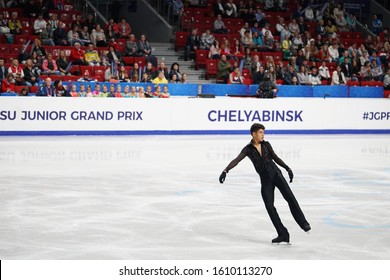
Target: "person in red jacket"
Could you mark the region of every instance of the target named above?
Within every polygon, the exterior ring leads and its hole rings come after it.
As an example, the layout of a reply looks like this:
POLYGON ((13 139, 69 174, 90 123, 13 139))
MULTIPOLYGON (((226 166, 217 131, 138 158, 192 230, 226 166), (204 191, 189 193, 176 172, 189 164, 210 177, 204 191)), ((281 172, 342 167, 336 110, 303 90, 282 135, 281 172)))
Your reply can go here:
POLYGON ((81 48, 81 44, 77 42, 74 44, 74 48, 71 50, 70 57, 70 61, 71 61, 73 65, 86 65, 85 60, 85 56, 84 52, 81 48))
POLYGON ((4 78, 1 84, 1 91, 2 93, 9 92, 15 92, 15 84, 14 75, 12 73, 8 73, 5 79, 4 78))

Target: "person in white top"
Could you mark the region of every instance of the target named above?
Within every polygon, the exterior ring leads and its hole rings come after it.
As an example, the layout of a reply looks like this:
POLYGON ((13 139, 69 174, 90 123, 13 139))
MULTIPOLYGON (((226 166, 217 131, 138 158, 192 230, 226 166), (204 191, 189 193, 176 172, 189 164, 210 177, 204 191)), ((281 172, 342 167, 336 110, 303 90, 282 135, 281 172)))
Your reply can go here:
POLYGON ((45 28, 46 30, 46 26, 47 22, 43 19, 43 14, 39 14, 37 19, 34 22, 34 28, 35 34, 39 35, 45 28))
POLYGON ((321 85, 321 79, 319 75, 318 74, 317 68, 315 67, 314 66, 311 70, 311 74, 309 76, 308 81, 309 79, 309 84, 313 86, 317 85, 321 85))
POLYGON ((228 3, 226 3, 225 8, 225 12, 227 17, 236 17, 238 16, 237 9, 237 8, 234 2, 232 1, 234 0, 228 0, 228 3))
POLYGON ((326 60, 322 61, 322 65, 319 67, 318 72, 321 79, 322 80, 330 80, 330 73, 328 67, 326 65, 326 61, 324 61, 326 60))
POLYGON ((337 65, 335 71, 333 71, 331 85, 344 85, 346 84, 346 80, 344 74, 341 70, 341 66, 339 65, 337 65))
POLYGON ((339 54, 338 45, 336 41, 333 41, 332 45, 329 48, 329 53, 331 58, 333 62, 338 62, 339 60, 339 54))

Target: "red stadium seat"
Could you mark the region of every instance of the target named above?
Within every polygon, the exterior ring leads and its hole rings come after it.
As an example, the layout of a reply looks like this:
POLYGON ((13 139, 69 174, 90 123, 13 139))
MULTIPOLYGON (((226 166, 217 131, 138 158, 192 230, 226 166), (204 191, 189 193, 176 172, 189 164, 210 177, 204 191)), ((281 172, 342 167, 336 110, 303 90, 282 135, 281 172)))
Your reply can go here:
POLYGON ((206 60, 208 56, 208 51, 206 50, 196 50, 196 69, 199 69, 200 67, 204 68, 206 64, 206 60))

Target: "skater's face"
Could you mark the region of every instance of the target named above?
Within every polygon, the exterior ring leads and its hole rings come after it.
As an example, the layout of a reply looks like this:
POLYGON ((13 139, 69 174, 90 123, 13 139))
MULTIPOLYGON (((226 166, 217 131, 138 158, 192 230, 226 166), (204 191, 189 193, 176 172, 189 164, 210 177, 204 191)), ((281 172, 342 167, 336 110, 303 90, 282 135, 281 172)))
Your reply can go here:
POLYGON ((257 143, 262 142, 264 139, 264 131, 263 129, 259 129, 258 131, 252 133, 253 140, 257 143))

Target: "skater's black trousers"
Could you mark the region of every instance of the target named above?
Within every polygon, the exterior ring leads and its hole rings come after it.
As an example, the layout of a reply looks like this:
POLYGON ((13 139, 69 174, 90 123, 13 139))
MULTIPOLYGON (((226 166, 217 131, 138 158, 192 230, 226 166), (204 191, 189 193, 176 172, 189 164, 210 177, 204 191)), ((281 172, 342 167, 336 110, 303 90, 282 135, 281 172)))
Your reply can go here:
POLYGON ((304 225, 308 223, 297 201, 288 184, 279 169, 271 178, 267 175, 261 176, 261 185, 262 183, 261 191, 262 197, 265 204, 266 209, 275 228, 278 234, 284 236, 289 233, 282 223, 275 207, 274 206, 275 187, 277 187, 286 201, 287 201, 291 212, 295 220, 302 229, 304 225))

